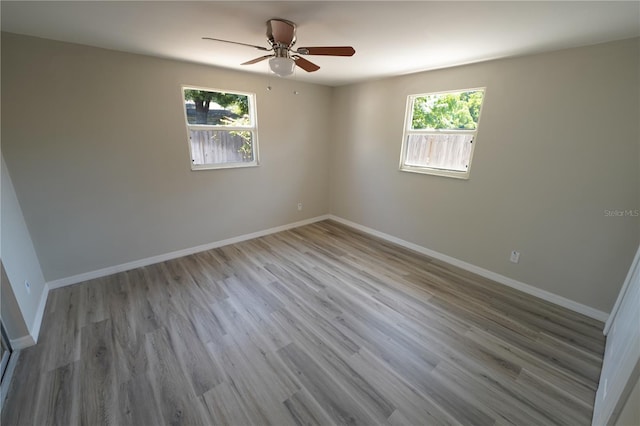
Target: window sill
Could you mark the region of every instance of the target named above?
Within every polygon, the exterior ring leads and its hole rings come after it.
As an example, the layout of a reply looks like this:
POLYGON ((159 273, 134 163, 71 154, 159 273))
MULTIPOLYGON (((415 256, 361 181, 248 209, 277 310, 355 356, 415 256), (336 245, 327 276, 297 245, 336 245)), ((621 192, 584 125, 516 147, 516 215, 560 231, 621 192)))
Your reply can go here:
POLYGON ((249 163, 235 163, 208 165, 191 165, 191 171, 195 171, 226 169, 243 168, 258 167, 260 163, 254 162, 249 163))
POLYGON ((469 171, 460 172, 451 170, 445 170, 432 168, 420 167, 405 166, 401 166, 398 171, 413 173, 431 175, 446 177, 464 180, 468 180, 470 173, 469 171))

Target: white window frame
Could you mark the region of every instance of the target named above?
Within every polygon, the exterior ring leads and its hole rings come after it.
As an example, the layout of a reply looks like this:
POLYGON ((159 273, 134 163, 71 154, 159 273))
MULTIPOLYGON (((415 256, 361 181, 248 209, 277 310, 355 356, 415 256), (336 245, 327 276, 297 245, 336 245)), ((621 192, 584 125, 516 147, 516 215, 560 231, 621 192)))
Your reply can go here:
POLYGON ((461 179, 469 179, 474 151, 477 144, 476 140, 485 99, 486 95, 486 87, 479 87, 477 88, 471 88, 457 89, 408 95, 406 105, 404 127, 399 168, 400 171, 456 178, 461 179), (412 129, 413 112, 414 102, 416 98, 432 95, 454 93, 469 92, 472 91, 484 91, 483 100, 478 117, 478 122, 475 129, 471 130, 429 129, 412 129), (406 164, 408 137, 413 134, 424 135, 436 135, 449 134, 453 135, 466 134, 472 135, 471 145, 468 164, 466 171, 461 171, 424 166, 416 166, 406 164))
POLYGON ((191 170, 201 170, 224 169, 234 168, 255 167, 259 166, 258 131, 256 104, 256 97, 255 93, 246 92, 189 85, 181 85, 180 94, 186 129, 186 137, 189 150, 189 159, 191 170), (196 90, 222 93, 240 95, 248 97, 248 109, 251 120, 251 125, 247 126, 201 125, 203 124, 189 124, 185 105, 184 90, 196 90), (252 135, 252 141, 253 161, 249 162, 244 162, 205 164, 193 164, 193 158, 192 145, 190 135, 191 130, 239 131, 249 131, 252 135))

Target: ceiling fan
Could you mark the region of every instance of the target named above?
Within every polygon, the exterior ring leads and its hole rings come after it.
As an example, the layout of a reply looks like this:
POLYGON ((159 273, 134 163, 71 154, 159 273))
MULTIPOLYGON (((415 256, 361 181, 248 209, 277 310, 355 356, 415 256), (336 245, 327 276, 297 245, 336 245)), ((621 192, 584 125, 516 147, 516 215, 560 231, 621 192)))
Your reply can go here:
POLYGON ((208 37, 203 37, 203 39, 235 44, 252 47, 262 51, 268 51, 272 53, 247 61, 240 65, 249 65, 257 63, 269 58, 269 65, 271 70, 279 76, 286 76, 292 74, 296 65, 308 72, 314 72, 321 68, 312 62, 299 55, 351 56, 355 54, 354 48, 350 46, 301 47, 294 49, 293 46, 296 42, 296 26, 293 22, 282 19, 271 19, 266 22, 267 28, 266 34, 270 48, 238 42, 208 37))

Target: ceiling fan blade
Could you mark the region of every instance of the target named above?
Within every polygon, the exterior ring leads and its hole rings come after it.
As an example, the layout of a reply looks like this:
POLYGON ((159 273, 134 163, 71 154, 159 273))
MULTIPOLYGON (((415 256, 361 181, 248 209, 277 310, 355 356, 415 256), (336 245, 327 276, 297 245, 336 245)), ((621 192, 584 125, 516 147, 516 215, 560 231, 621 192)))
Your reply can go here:
POLYGON ((307 55, 316 55, 339 56, 353 56, 355 53, 355 49, 350 46, 328 46, 326 47, 301 47, 296 50, 296 53, 307 55))
POLYGON ((278 43, 283 44, 286 46, 292 46, 295 42, 295 32, 296 28, 295 24, 291 22, 286 20, 276 19, 272 19, 267 22, 267 36, 270 41, 274 43, 278 43))
POLYGON ((238 42, 220 39, 208 37, 202 37, 202 39, 216 41, 234 44, 239 45, 256 48, 257 49, 265 51, 268 51, 273 50, 260 46, 254 45, 238 42))
POLYGON ((295 55, 291 57, 294 59, 296 65, 308 72, 312 72, 316 71, 321 68, 317 65, 299 56, 295 55))
POLYGON ((243 63, 240 65, 249 65, 257 63, 273 56, 274 55, 266 55, 259 57, 243 63))

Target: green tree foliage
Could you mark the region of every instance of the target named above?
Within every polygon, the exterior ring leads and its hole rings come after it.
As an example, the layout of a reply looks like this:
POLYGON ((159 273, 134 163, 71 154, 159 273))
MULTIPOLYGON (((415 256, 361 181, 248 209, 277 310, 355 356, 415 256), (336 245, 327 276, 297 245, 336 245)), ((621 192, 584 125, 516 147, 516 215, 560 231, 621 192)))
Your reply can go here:
MULTIPOLYGON (((184 91, 184 97, 185 101, 194 101, 196 112, 193 122, 189 116, 189 123, 194 124, 204 124, 215 125, 219 124, 229 126, 245 126, 250 124, 248 96, 218 92, 188 89, 184 91), (225 115, 219 116, 213 116, 209 112, 211 102, 216 103, 226 110, 234 114, 234 117, 225 115)), ((253 151, 252 136, 250 131, 229 131, 230 135, 241 138, 242 144, 238 151, 240 152, 245 160, 249 161, 253 159, 253 151)))
MULTIPOLYGON (((233 131, 229 131, 229 134, 240 138, 244 141, 238 151, 242 154, 244 160, 249 161, 253 160, 253 152, 252 135, 250 131, 239 131, 235 130, 233 131)), ((233 120, 226 117, 220 120, 223 125, 233 126, 250 125, 248 114, 233 120)))
POLYGON ((198 90, 184 90, 184 97, 185 101, 192 101, 195 103, 196 115, 196 122, 191 124, 218 124, 216 123, 210 123, 208 118, 210 103, 214 102, 237 115, 242 116, 248 114, 248 96, 242 95, 224 93, 198 90))
POLYGON ((466 92, 428 95, 418 97, 414 99, 412 129, 447 129, 472 130, 477 127, 484 91, 470 91, 466 92))

